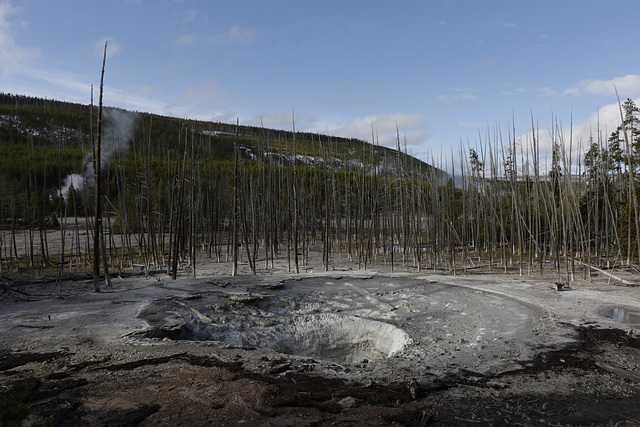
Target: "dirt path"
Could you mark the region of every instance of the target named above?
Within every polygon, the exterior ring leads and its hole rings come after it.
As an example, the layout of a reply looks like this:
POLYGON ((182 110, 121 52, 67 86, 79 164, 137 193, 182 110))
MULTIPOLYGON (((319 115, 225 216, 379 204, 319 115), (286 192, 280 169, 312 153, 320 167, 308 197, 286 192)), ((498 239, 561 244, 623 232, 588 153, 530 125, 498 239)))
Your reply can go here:
POLYGON ((551 289, 549 280, 479 274, 460 276, 420 274, 410 269, 392 274, 386 270, 352 271, 345 262, 339 271, 290 275, 283 266, 256 276, 226 277, 227 264, 202 263, 198 278, 136 277, 114 280, 114 288, 92 294, 90 282, 23 284, 5 282, 0 303, 0 404, 3 420, 26 418, 26 423, 50 421, 52 425, 244 425, 255 426, 350 425, 639 425, 640 341, 635 335, 640 325, 623 323, 600 315, 618 309, 630 315, 640 310, 637 287, 614 286, 604 277, 571 284, 571 290, 560 292, 551 289))

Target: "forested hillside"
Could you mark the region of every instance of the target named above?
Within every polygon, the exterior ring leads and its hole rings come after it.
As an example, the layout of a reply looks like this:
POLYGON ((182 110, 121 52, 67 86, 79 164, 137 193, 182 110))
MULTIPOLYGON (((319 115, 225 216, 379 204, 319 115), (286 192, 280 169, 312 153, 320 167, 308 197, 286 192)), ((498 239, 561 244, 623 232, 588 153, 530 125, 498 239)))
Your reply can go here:
MULTIPOLYGON (((133 234, 138 233, 136 255, 129 251, 129 263, 141 255, 146 263, 163 264, 171 246, 181 249, 176 257, 189 258, 197 240, 211 254, 221 255, 221 241, 229 243, 230 224, 240 222, 246 241, 251 240, 256 248, 260 237, 270 244, 271 258, 278 252, 280 241, 291 239, 291 223, 302 233, 314 237, 331 223, 325 219, 331 215, 338 224, 346 220, 345 211, 362 210, 359 215, 375 215, 384 195, 382 187, 365 197, 363 186, 377 186, 401 172, 397 167, 401 162, 405 176, 420 179, 430 176, 444 179, 446 174, 404 153, 358 140, 307 133, 179 119, 106 107, 104 111, 102 141, 103 202, 108 218, 109 233, 125 234, 129 245, 133 234), (329 199, 337 206, 323 206, 329 199), (318 225, 324 216, 326 225, 318 225), (242 220, 233 220, 235 214, 242 220)), ((41 230, 60 226, 60 217, 88 217, 93 214, 92 142, 95 138, 96 107, 44 99, 0 94, 0 224, 3 230, 41 230)), ((50 262, 45 234, 40 233, 40 249, 30 245, 29 262, 45 266, 50 262)), ((2 260, 21 257, 11 243, 6 231, 2 243, 2 260)), ((77 257, 89 250, 76 244, 77 257)))
MULTIPOLYGON (((321 157, 320 146, 332 144, 334 150, 330 153, 338 166, 365 163, 371 167, 388 168, 394 151, 380 146, 371 147, 365 141, 301 132, 285 131, 222 123, 187 120, 110 108, 106 108, 103 141, 107 160, 116 150, 127 157, 144 152, 152 157, 152 163, 161 165, 168 155, 180 152, 178 144, 186 138, 198 148, 194 154, 204 161, 217 162, 232 162, 235 141, 239 143, 241 157, 256 161, 256 152, 263 156, 263 160, 290 162, 293 158, 293 140, 298 142, 298 164, 318 165, 328 160, 321 157)), ((29 178, 33 179, 32 188, 45 187, 50 190, 62 186, 59 176, 63 179, 71 173, 82 174, 91 159, 91 106, 52 100, 0 93, 0 178, 15 191, 21 192, 29 189, 29 178)), ((413 162, 425 171, 431 167, 409 156, 408 161, 413 162)))
MULTIPOLYGON (((477 148, 460 148, 460 158, 452 165, 453 177, 402 152, 399 136, 394 150, 358 140, 296 132, 289 131, 186 120, 108 108, 104 111, 102 139, 102 205, 104 213, 104 253, 111 269, 120 270, 136 266, 167 271, 174 277, 181 268, 194 272, 200 255, 230 262, 235 275, 239 257, 255 272, 259 264, 267 270, 276 257, 286 257, 294 272, 307 263, 310 247, 322 249, 322 268, 330 269, 332 256, 348 256, 360 269, 377 262, 455 272, 479 266, 531 275, 551 267, 558 278, 574 279, 578 273, 588 277, 592 271, 640 261, 640 221, 637 188, 640 177, 640 114, 632 99, 621 104, 621 125, 607 137, 598 130, 589 141, 580 141, 578 150, 557 125, 551 134, 551 165, 541 164, 541 132, 535 128, 527 137, 488 136, 477 148)), ((0 272, 45 273, 54 266, 58 274, 90 265, 90 237, 62 237, 62 250, 50 251, 45 230, 65 227, 65 218, 90 230, 94 204, 92 154, 95 115, 89 106, 10 95, 0 95, 0 272)))

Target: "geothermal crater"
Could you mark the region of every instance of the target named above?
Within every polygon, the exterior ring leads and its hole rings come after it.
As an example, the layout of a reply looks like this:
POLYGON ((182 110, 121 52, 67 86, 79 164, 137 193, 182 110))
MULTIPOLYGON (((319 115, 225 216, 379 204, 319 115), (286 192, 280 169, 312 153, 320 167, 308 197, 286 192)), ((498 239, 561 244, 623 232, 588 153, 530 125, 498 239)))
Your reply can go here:
POLYGON ((350 316, 326 313, 312 315, 272 316, 267 319, 243 314, 208 317, 201 313, 197 316, 189 315, 192 310, 184 310, 184 305, 177 305, 173 313, 182 320, 145 331, 140 335, 149 338, 168 338, 174 340, 216 341, 234 347, 249 349, 257 348, 274 350, 281 353, 325 360, 340 363, 353 363, 390 357, 403 349, 410 340, 407 334, 397 327, 383 322, 350 316))
POLYGON ((139 339, 196 341, 217 343, 229 347, 249 349, 263 349, 340 364, 360 364, 381 363, 393 356, 393 362, 417 366, 427 363, 432 367, 456 364, 476 369, 487 369, 498 360, 503 363, 522 357, 527 337, 545 329, 545 316, 541 311, 502 297, 419 280, 374 278, 364 279, 346 279, 307 278, 271 286, 246 288, 205 289, 184 297, 176 296, 151 302, 140 313, 139 317, 150 326, 131 335, 139 339))

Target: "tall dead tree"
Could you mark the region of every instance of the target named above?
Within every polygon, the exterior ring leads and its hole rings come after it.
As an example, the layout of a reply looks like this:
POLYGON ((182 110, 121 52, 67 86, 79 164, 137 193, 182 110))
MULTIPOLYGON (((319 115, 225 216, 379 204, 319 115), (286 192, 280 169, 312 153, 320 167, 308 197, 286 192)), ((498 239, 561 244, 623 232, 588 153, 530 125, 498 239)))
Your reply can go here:
POLYGON ((100 239, 102 224, 101 199, 101 132, 102 112, 103 90, 103 82, 106 59, 107 47, 108 41, 106 41, 104 47, 103 60, 101 74, 99 101, 96 142, 94 148, 94 157, 93 162, 94 170, 95 192, 95 210, 94 233, 94 245, 93 250, 94 254, 93 265, 94 287, 94 292, 100 292, 100 253, 101 249, 100 244, 100 239))
POLYGON ((239 160, 238 145, 239 119, 237 119, 236 126, 236 134, 234 142, 234 162, 233 185, 233 190, 232 225, 233 229, 232 236, 232 276, 236 276, 238 267, 238 233, 239 211, 239 188, 238 190, 239 182, 239 169, 238 164, 239 160))
POLYGON ((293 233, 294 265, 296 274, 299 273, 298 244, 298 207, 297 184, 298 186, 297 177, 297 146, 295 128, 295 112, 293 112, 293 179, 292 183, 293 195, 293 233))

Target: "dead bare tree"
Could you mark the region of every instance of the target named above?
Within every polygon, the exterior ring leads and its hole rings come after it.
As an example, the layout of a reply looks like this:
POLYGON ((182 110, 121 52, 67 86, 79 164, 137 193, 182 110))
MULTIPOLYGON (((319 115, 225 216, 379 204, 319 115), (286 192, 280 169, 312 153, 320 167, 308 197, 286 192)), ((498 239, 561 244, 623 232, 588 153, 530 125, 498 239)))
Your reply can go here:
MULTIPOLYGON (((93 158, 95 189, 95 218, 94 225, 93 266, 94 292, 100 292, 100 252, 101 254, 100 240, 102 224, 102 211, 101 166, 101 148, 102 126, 103 87, 104 72, 107 54, 107 49, 108 41, 106 41, 104 48, 100 86, 96 142, 94 148, 93 158)), ((105 275, 109 272, 105 270, 105 275)))

